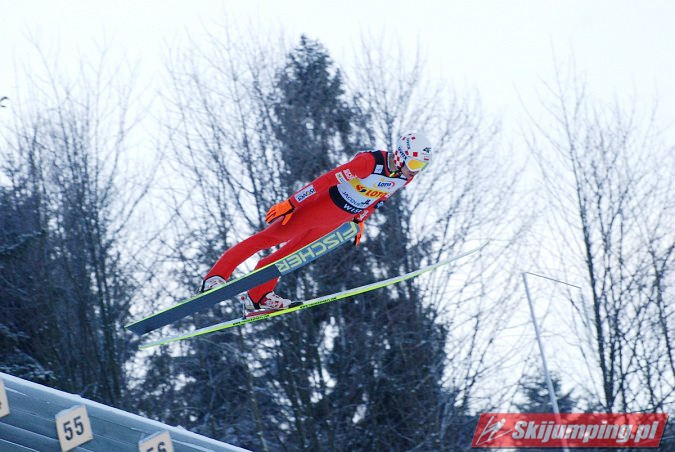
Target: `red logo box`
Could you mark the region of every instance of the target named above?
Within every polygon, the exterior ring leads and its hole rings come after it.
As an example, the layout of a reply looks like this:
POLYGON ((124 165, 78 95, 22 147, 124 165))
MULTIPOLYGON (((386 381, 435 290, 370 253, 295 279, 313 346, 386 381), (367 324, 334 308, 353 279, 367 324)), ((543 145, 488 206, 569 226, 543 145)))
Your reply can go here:
POLYGON ((472 448, 504 448, 508 447, 533 448, 584 448, 607 447, 628 448, 632 447, 651 448, 658 447, 668 419, 668 414, 642 414, 562 413, 558 415, 551 413, 485 413, 480 416, 472 443, 472 448))

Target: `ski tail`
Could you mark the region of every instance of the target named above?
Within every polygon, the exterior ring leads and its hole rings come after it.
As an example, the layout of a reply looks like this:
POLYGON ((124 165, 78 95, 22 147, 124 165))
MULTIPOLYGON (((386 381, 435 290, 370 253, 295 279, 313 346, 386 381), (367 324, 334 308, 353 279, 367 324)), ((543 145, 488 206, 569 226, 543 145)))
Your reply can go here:
POLYGON ((303 302, 301 305, 278 311, 263 314, 252 317, 235 319, 199 329, 189 332, 153 341, 143 344, 138 348, 145 349, 157 346, 164 345, 220 331, 253 322, 267 319, 332 302, 341 299, 351 297, 402 282, 416 277, 420 275, 431 271, 479 251, 489 243, 489 241, 477 247, 449 258, 440 261, 436 263, 411 272, 381 281, 358 287, 346 290, 338 293, 327 295, 303 302))
POLYGON ((337 248, 341 245, 352 241, 359 230, 359 226, 351 221, 345 223, 335 230, 286 257, 239 278, 230 281, 209 291, 196 295, 178 304, 126 325, 125 327, 139 336, 170 324, 239 294, 266 282, 294 271, 312 262, 337 248))

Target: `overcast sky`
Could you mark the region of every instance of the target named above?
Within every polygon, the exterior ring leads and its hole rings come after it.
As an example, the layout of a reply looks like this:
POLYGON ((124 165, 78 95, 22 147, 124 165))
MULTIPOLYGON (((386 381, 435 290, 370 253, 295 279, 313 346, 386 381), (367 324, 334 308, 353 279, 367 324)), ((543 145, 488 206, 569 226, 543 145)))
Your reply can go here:
POLYGON ((0 96, 12 96, 15 91, 14 66, 22 62, 30 47, 27 35, 38 36, 40 43, 62 48, 64 64, 76 63, 75 53, 67 53, 69 49, 92 49, 91 44, 108 37, 133 60, 139 59, 143 76, 157 72, 162 50, 187 30, 198 32, 211 25, 225 12, 231 17, 256 20, 264 26, 282 27, 293 37, 303 33, 324 43, 339 64, 348 65, 350 55, 364 32, 393 32, 404 43, 419 44, 431 68, 442 71, 447 80, 461 87, 476 87, 488 112, 512 111, 520 107, 520 96, 530 105, 541 80, 551 79, 554 55, 562 62, 567 62, 573 53, 577 70, 587 77, 593 94, 606 98, 614 94, 627 98, 635 94, 648 101, 658 96, 664 122, 675 123, 675 72, 675 0, 492 0, 387 1, 342 0, 338 1, 294 0, 0 0, 0 96))

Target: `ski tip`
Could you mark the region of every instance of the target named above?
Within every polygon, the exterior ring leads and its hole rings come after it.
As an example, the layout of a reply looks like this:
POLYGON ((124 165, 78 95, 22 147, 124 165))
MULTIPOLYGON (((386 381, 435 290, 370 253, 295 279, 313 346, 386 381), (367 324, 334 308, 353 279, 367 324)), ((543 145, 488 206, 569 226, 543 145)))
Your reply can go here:
POLYGON ((146 332, 140 323, 141 322, 134 322, 129 324, 125 325, 125 329, 126 329, 139 336, 145 334, 146 332))

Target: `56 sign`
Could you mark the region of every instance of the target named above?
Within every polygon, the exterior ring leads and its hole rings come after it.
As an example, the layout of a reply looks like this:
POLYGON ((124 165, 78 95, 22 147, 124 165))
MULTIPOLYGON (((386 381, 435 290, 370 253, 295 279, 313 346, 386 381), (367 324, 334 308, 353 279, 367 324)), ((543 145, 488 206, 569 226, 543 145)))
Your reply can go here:
POLYGON ((160 432, 147 438, 139 443, 139 452, 174 452, 173 444, 170 435, 168 431, 163 431, 165 432, 160 432))

